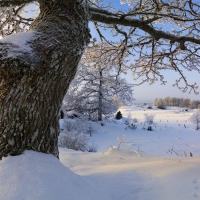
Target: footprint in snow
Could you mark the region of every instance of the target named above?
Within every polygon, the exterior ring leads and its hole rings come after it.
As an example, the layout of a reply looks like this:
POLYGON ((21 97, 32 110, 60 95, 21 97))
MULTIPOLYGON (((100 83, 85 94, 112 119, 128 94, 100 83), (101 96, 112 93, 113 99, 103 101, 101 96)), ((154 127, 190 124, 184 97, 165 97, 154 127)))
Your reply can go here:
POLYGON ((194 189, 199 190, 199 186, 195 186, 194 189))
POLYGON ((199 196, 198 193, 199 189, 198 178, 194 179, 192 182, 194 185, 195 192, 193 193, 193 197, 196 198, 200 197, 199 196))
POLYGON ((199 194, 194 193, 193 197, 196 198, 200 197, 197 195, 199 194))
POLYGON ((192 183, 195 184, 198 182, 198 178, 197 178, 193 180, 192 183))

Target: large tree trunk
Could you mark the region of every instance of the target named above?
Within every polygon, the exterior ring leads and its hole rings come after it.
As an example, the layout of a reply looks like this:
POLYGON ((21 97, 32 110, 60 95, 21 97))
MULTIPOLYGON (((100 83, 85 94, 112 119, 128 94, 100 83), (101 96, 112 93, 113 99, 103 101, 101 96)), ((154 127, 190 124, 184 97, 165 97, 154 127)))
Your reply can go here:
POLYGON ((22 153, 26 149, 47 153, 51 153, 58 157, 58 151, 57 140, 60 130, 58 121, 59 112, 63 98, 67 90, 69 85, 75 74, 77 66, 84 50, 89 41, 90 36, 88 26, 87 6, 70 0, 58 0, 54 1, 44 0, 40 0, 40 15, 33 23, 31 27, 32 35, 27 43, 32 50, 27 52, 21 48, 19 48, 15 45, 4 42, 0 44, 0 136, 0 158, 9 155, 17 155, 22 153))

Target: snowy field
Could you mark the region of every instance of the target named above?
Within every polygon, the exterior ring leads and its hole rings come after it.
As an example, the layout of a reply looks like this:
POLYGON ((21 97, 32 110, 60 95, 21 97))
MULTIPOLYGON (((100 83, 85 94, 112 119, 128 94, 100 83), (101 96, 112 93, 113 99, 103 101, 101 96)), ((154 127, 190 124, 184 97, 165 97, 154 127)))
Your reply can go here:
POLYGON ((51 155, 44 154, 31 151, 26 151, 23 155, 12 157, 3 158, 0 164, 0 199, 5 200, 185 200, 200 199, 200 131, 195 131, 195 125, 188 120, 195 110, 186 111, 180 108, 172 108, 165 110, 149 109, 145 106, 143 107, 132 106, 119 109, 124 117, 120 120, 115 120, 105 121, 103 126, 98 123, 94 123, 95 131, 90 139, 99 145, 98 153, 81 152, 60 148, 60 161, 51 155), (155 115, 153 127, 153 131, 146 131, 147 126, 144 123, 144 113, 155 115), (130 130, 125 124, 126 119, 129 115, 139 121, 135 123, 137 130, 130 130), (116 139, 122 137, 124 134, 124 142, 118 149, 119 141, 116 139))
MULTIPOLYGON (((184 151, 187 155, 191 152, 195 156, 200 156, 200 131, 195 131, 195 125, 188 120, 190 117, 196 110, 190 110, 186 111, 181 108, 168 108, 167 110, 151 109, 147 109, 147 106, 141 107, 134 106, 130 107, 124 107, 120 109, 124 118, 121 120, 117 120, 113 123, 107 123, 104 127, 100 126, 97 128, 98 132, 94 136, 92 140, 99 145, 99 151, 104 151, 108 149, 111 144, 116 146, 120 143, 116 138, 125 135, 124 140, 125 142, 129 142, 131 143, 124 146, 129 146, 136 150, 139 149, 147 154, 151 155, 172 156, 165 152, 172 148, 176 151, 184 151), (153 127, 153 131, 146 131, 147 125, 144 125, 144 114, 151 114, 155 115, 153 127), (138 125, 136 130, 131 130, 129 129, 125 130, 126 126, 124 124, 129 114, 132 118, 136 118, 138 122, 134 124, 138 125), (143 126, 145 129, 144 131, 143 126)), ((177 154, 171 154, 175 156, 177 154)))

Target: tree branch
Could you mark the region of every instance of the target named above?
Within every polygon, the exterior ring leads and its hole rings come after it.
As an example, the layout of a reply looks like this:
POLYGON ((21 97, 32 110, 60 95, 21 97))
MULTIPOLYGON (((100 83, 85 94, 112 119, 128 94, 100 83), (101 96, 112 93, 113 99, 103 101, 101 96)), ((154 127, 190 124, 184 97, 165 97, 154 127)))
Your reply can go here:
POLYGON ((200 44, 200 39, 197 39, 193 37, 181 36, 179 36, 173 35, 169 33, 165 33, 164 31, 158 30, 147 23, 149 23, 149 20, 143 21, 138 19, 126 18, 118 16, 115 14, 110 13, 112 12, 105 11, 101 9, 93 8, 92 7, 90 8, 91 14, 91 20, 98 22, 105 23, 105 24, 120 25, 124 26, 135 27, 140 29, 147 33, 149 33, 155 40, 164 39, 170 40, 172 43, 177 42, 181 44, 185 44, 183 43, 187 41, 190 42, 197 44, 200 44))

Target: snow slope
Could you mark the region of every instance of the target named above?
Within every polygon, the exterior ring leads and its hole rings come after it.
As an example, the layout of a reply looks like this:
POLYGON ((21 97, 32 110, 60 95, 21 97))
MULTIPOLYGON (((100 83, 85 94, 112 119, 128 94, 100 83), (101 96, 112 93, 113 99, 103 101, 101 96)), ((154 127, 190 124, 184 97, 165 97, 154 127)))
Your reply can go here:
POLYGON ((96 123, 96 128, 97 132, 93 134, 91 140, 99 144, 99 151, 96 153, 77 152, 62 148, 60 150, 60 161, 53 156, 31 151, 26 151, 22 155, 13 157, 9 156, 3 159, 0 163, 0 199, 5 200, 185 200, 200 199, 200 132, 195 130, 193 125, 188 120, 194 111, 186 112, 178 109, 158 110, 154 109, 148 110, 144 107, 135 107, 123 107, 121 110, 124 117, 127 117, 129 113, 138 120, 137 125, 137 129, 133 131, 126 128, 124 124, 125 118, 119 121, 105 122, 105 126, 96 123), (148 131, 144 128, 144 113, 155 113, 155 124, 152 131, 148 131), (109 146, 118 146, 119 142, 116 138, 124 134, 126 135, 124 141, 129 141, 118 149, 109 146), (179 155, 167 153, 172 146, 179 155), (188 156, 191 151, 194 157, 188 156), (138 155, 133 151, 137 149, 138 155))
POLYGON ((0 199, 7 200, 68 200, 142 200, 179 200, 200 199, 200 175, 199 171, 200 165, 200 157, 190 158, 181 158, 176 157, 168 158, 148 156, 138 157, 135 154, 116 149, 111 149, 106 152, 90 153, 75 152, 70 150, 61 149, 61 163, 51 155, 44 154, 31 151, 27 151, 22 155, 14 157, 10 157, 4 158, 0 165, 0 199))
POLYGON ((200 157, 193 158, 163 157, 146 156, 138 157, 135 154, 116 149, 112 149, 104 153, 96 153, 91 154, 72 152, 61 149, 61 161, 74 172, 90 179, 99 190, 106 194, 105 200, 109 199, 116 200, 183 200, 200 199, 200 174, 199 170, 200 166, 200 157))
POLYGON ((49 155, 32 151, 26 151, 25 153, 19 156, 3 158, 0 164, 0 199, 5 200, 78 200, 82 199, 83 200, 96 199, 101 200, 106 198, 97 188, 93 187, 93 183, 89 180, 76 174, 71 171, 66 167, 56 158, 52 155, 49 155))

